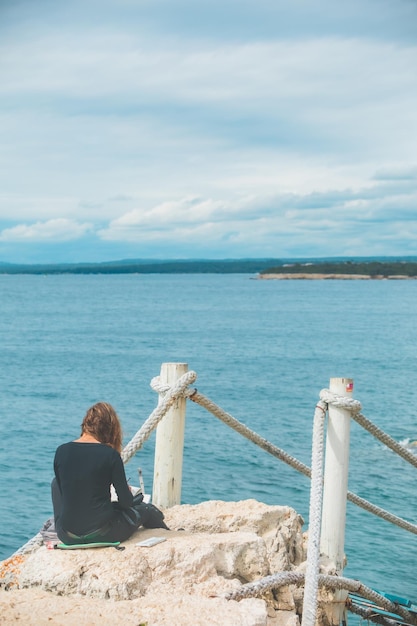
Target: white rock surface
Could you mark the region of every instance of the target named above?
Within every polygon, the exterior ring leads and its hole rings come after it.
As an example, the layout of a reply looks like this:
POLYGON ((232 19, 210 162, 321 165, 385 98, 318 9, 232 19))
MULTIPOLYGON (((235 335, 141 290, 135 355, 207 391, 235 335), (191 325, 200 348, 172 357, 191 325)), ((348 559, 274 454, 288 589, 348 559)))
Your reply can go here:
POLYGON ((271 506, 252 500, 237 502, 210 501, 197 505, 180 505, 165 511, 165 519, 171 531, 141 529, 124 544, 126 550, 118 551, 113 548, 80 550, 48 550, 44 545, 13 563, 5 561, 0 569, 0 614, 12 622, 21 621, 27 624, 115 624, 178 625, 221 624, 225 626, 298 626, 291 590, 287 588, 264 599, 248 599, 238 602, 225 600, 224 596, 227 592, 275 572, 298 568, 305 558, 301 518, 293 509, 283 506, 271 506), (137 542, 152 536, 163 536, 167 540, 149 548, 136 546, 137 542))

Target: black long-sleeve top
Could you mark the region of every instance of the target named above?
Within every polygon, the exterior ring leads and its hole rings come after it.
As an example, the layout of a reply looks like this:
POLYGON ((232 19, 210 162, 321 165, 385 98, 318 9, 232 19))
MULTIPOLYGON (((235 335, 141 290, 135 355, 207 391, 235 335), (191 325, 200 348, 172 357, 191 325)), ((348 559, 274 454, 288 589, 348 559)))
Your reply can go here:
POLYGON ((127 508, 132 505, 133 497, 127 482, 123 463, 119 453, 108 445, 94 443, 68 442, 58 447, 55 454, 54 463, 55 474, 62 498, 61 523, 64 529, 78 535, 84 535, 101 528, 114 517, 114 508, 111 503, 110 488, 112 483, 117 493, 120 508, 127 508))

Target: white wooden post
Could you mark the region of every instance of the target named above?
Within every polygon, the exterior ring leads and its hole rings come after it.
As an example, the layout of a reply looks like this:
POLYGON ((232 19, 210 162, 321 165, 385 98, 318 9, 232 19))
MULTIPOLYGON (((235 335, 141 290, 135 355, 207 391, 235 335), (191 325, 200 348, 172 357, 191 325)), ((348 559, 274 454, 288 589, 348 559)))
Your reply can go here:
MULTIPOLYGON (((182 468, 184 439, 186 398, 179 398, 168 411, 157 426, 156 435, 154 469, 152 502, 158 507, 167 508, 181 503, 182 468)), ((188 363, 162 363, 160 374, 160 384, 171 386, 183 375, 188 371, 188 363)), ((159 401, 164 397, 160 395, 159 401)))
MULTIPOLYGON (((345 555, 344 546, 348 481, 350 430, 350 411, 329 404, 326 443, 322 519, 320 551, 326 555, 335 565, 338 574, 343 573, 345 555)), ((328 616, 330 623, 335 624, 341 623, 347 591, 336 591, 334 597, 334 604, 328 616)), ((330 378, 330 391, 340 396, 351 397, 353 390, 353 380, 349 378, 330 378)))

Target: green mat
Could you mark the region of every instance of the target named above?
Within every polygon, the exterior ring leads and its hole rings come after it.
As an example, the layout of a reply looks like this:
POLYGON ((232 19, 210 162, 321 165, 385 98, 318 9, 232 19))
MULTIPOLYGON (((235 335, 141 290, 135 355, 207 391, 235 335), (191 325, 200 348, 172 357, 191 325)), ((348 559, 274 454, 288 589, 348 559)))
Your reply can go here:
POLYGON ((117 548, 120 544, 120 542, 95 542, 91 543, 75 544, 72 545, 61 543, 56 544, 56 549, 70 550, 79 549, 99 548, 108 547, 115 547, 117 548))

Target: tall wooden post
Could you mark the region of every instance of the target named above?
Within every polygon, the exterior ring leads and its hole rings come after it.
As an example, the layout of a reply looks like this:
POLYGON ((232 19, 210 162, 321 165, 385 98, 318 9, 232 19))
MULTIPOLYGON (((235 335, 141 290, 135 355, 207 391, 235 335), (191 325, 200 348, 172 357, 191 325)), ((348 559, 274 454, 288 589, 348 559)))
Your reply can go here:
MULTIPOLYGON (((152 502, 158 507, 167 508, 181 503, 182 470, 185 422, 186 398, 178 398, 157 426, 156 435, 154 469, 152 502)), ((160 384, 171 386, 183 375, 188 371, 188 363, 162 363, 160 374, 160 384)), ((160 401, 164 396, 160 394, 160 401)))
MULTIPOLYGON (((351 415, 349 410, 338 408, 329 403, 325 459, 322 519, 320 550, 335 564, 338 575, 343 573, 345 554, 344 547, 348 482, 350 431, 350 425, 351 415)), ((349 378, 331 378, 329 387, 330 391, 340 396, 351 397, 353 390, 353 380, 349 378)), ((334 601, 329 622, 336 625, 341 623, 347 591, 336 591, 334 601)))

